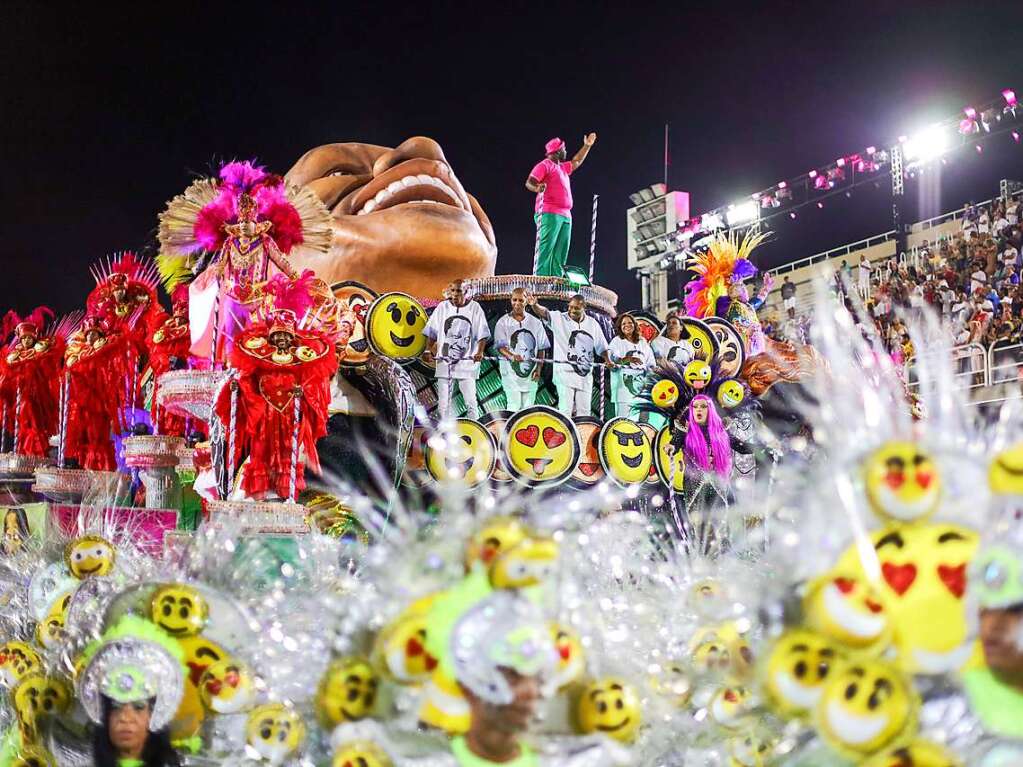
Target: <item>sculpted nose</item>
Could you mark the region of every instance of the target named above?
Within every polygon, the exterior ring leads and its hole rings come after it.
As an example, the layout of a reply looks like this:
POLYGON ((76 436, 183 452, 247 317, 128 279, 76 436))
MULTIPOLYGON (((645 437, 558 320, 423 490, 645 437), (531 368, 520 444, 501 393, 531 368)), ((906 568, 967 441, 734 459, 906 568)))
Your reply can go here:
POLYGON ((410 159, 427 159, 447 163, 440 145, 431 138, 420 136, 416 136, 408 139, 393 149, 382 154, 375 162, 373 168, 373 175, 377 176, 400 163, 410 159))

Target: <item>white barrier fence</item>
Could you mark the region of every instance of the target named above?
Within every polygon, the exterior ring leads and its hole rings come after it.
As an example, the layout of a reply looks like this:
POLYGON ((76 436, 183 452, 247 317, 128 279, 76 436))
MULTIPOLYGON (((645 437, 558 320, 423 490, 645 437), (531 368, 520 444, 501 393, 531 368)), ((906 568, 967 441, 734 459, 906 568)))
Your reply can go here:
MULTIPOLYGON (((951 348, 953 360, 953 376, 956 389, 968 390, 973 404, 993 403, 1008 399, 1023 397, 1023 343, 1007 344, 999 342, 987 347, 977 343, 967 344, 951 348)), ((920 389, 919 366, 920 358, 915 356, 906 361, 905 368, 907 385, 910 391, 914 392, 920 389)))

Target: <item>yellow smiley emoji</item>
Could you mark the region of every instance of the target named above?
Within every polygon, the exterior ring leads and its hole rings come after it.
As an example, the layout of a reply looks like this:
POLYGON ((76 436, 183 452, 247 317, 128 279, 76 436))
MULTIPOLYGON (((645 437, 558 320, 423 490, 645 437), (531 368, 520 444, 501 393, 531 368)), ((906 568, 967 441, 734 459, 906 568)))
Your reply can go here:
POLYGON ((1014 495, 1023 496, 1023 443, 1019 443, 995 456, 991 463, 988 476, 990 489, 995 495, 1014 495))
POLYGON ((335 751, 332 761, 332 767, 393 767, 393 763, 385 751, 379 746, 371 741, 355 740, 344 744, 335 751))
POLYGON ((14 709, 23 733, 30 741, 34 740, 38 731, 38 720, 43 717, 54 716, 66 712, 72 700, 71 691, 63 681, 46 676, 38 671, 25 676, 14 688, 11 695, 14 709))
POLYGON ((0 687, 11 687, 28 674, 40 668, 42 661, 37 652, 27 643, 14 640, 0 645, 0 687))
POLYGON ((579 637, 568 627, 558 624, 552 624, 550 630, 557 656, 557 664, 553 673, 545 684, 546 690, 552 694, 564 688, 579 678, 585 670, 585 661, 583 648, 579 637))
POLYGON ((920 446, 912 442, 893 441, 887 443, 870 455, 864 466, 864 477, 868 500, 873 511, 883 519, 905 522, 920 520, 931 516, 938 508, 942 497, 943 487, 941 475, 932 456, 920 446))
POLYGON ((843 666, 826 683, 814 712, 816 728, 825 741, 841 754, 857 760, 883 749, 904 743, 912 738, 916 730, 919 701, 908 679, 894 667, 881 661, 856 661, 843 666))
POLYGON ((511 546, 503 549, 495 558, 489 572, 492 587, 505 589, 516 588, 524 588, 541 583, 551 574, 560 549, 554 539, 530 536, 511 546))
POLYGON ((574 422, 580 442, 581 450, 580 459, 571 476, 572 484, 583 488, 596 485, 605 475, 600 459, 599 441, 601 430, 601 424, 598 419, 590 417, 576 417, 574 422))
POLYGON ((670 426, 666 426, 658 432, 654 445, 655 464, 660 481, 666 486, 670 487, 673 483, 675 492, 682 492, 684 485, 685 466, 684 459, 684 451, 680 448, 675 450, 670 456, 666 448, 671 442, 672 435, 670 426))
POLYGON ((270 703, 258 707, 249 714, 246 725, 246 742, 261 758, 275 767, 285 762, 303 743, 305 736, 305 727, 299 715, 293 710, 280 703, 270 703))
POLYGON ((369 345, 376 354, 387 357, 401 363, 407 363, 419 357, 426 347, 427 339, 423 332, 427 322, 426 312, 416 300, 407 294, 396 292, 390 292, 382 295, 373 302, 369 309, 366 321, 366 329, 369 345))
POLYGON ((570 476, 578 463, 581 451, 578 436, 572 421, 558 411, 546 406, 535 406, 519 411, 506 422, 504 436, 502 442, 508 470, 517 481, 528 486, 551 485, 562 482, 570 476))
POLYGON ((116 559, 116 551, 111 543, 102 537, 91 535, 85 535, 70 542, 65 546, 64 559, 69 571, 77 578, 82 579, 93 576, 104 576, 112 572, 116 559))
POLYGON ((256 700, 255 683, 250 669, 243 663, 234 658, 228 657, 214 663, 206 669, 200 679, 198 687, 201 700, 206 710, 218 714, 233 714, 248 710, 256 700))
POLYGON ((41 746, 35 745, 23 745, 16 750, 8 767, 56 767, 57 763, 52 754, 47 750, 41 746))
POLYGON ((741 383, 734 379, 727 379, 722 382, 718 388, 716 397, 719 404, 726 409, 730 409, 736 407, 744 401, 745 397, 745 391, 741 383))
POLYGON ((228 657, 228 653, 217 644, 201 636, 184 636, 176 639, 185 654, 184 664, 187 669, 182 699, 171 726, 172 736, 176 739, 191 737, 199 731, 206 714, 200 690, 200 683, 206 671, 228 657))
POLYGON ((704 389, 710 383, 712 372, 708 363, 700 359, 696 359, 688 363, 685 367, 683 373, 683 379, 688 386, 697 391, 704 389))
POLYGON ((438 666, 438 660, 426 651, 428 613, 438 595, 432 594, 417 600, 381 631, 377 634, 373 649, 373 665, 399 684, 412 684, 425 681, 438 666))
POLYGON ((917 739, 908 745, 887 750, 866 761, 861 763, 860 767, 963 767, 963 762, 957 757, 943 747, 933 742, 921 739, 917 739))
POLYGON ((360 721, 371 713, 375 704, 379 681, 368 661, 361 658, 346 658, 332 662, 320 682, 315 701, 316 709, 321 725, 326 728, 331 729, 344 722, 360 721))
POLYGON ((712 329, 704 322, 692 317, 681 317, 680 322, 682 326, 680 340, 689 342, 697 358, 709 363, 717 355, 718 347, 717 339, 712 329))
POLYGON ((679 389, 675 382, 669 379, 661 379, 655 383, 651 389, 651 400, 655 406, 665 409, 673 407, 677 401, 679 396, 679 389))
POLYGON ((187 585, 174 583, 161 586, 154 593, 150 603, 150 615, 152 622, 171 635, 177 638, 196 635, 202 631, 208 619, 209 609, 206 601, 196 589, 187 585))
POLYGON ((833 571, 811 583, 803 602, 803 609, 808 627, 828 637, 851 650, 876 655, 884 651, 892 641, 893 625, 881 594, 869 582, 853 573, 844 573, 833 571))
POLYGON ((806 715, 813 711, 823 692, 824 686, 842 660, 842 654, 836 645, 821 635, 801 629, 795 629, 782 634, 770 647, 762 672, 763 688, 773 709, 786 718, 806 715))
POLYGON ((489 479, 493 471, 497 457, 497 447, 493 436, 487 428, 473 420, 461 418, 456 421, 453 430, 446 432, 437 432, 426 441, 425 454, 426 467, 431 477, 440 482, 460 482, 469 487, 474 487, 489 479))
POLYGON ((622 487, 646 482, 653 462, 653 450, 648 437, 638 424, 626 418, 619 417, 609 420, 602 428, 599 438, 600 456, 601 464, 606 474, 622 487))
MULTIPOLYGON (((969 638, 964 601, 968 568, 977 550, 979 538, 975 532, 962 526, 945 523, 917 523, 908 525, 893 523, 871 533, 870 537, 877 555, 881 578, 878 588, 892 627, 898 667, 907 673, 928 674, 944 674, 960 669, 969 659, 977 644, 969 638)), ((854 543, 840 558, 836 571, 853 574, 858 579, 869 580, 861 565, 858 550, 854 543)))
POLYGON ((623 742, 630 742, 634 737, 641 723, 641 710, 639 696, 631 685, 618 678, 608 678, 593 682, 583 689, 577 705, 577 718, 580 730, 584 733, 601 733, 623 742))

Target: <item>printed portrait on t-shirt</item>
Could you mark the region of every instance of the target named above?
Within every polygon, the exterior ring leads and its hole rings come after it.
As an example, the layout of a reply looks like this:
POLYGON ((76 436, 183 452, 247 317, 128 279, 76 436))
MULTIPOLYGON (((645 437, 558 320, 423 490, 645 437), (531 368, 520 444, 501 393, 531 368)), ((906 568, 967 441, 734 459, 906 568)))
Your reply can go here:
POLYGON ((453 365, 465 358, 469 350, 471 335, 471 324, 466 316, 454 315, 446 320, 444 326, 444 340, 441 347, 441 355, 449 364, 453 365))
POLYGON ((695 359, 695 351, 692 345, 689 341, 681 340, 669 348, 666 358, 669 362, 673 362, 680 366, 684 366, 695 359))
POLYGON ((569 339, 569 347, 567 353, 567 360, 571 365, 576 374, 580 376, 586 376, 591 372, 594 347, 594 339, 587 331, 577 330, 571 333, 569 339))
POLYGON ((31 534, 25 509, 18 507, 3 508, 2 515, 3 523, 2 538, 0 538, 0 554, 7 556, 13 556, 19 553, 31 534))
POLYGON ((512 333, 510 339, 510 349, 513 354, 520 355, 526 359, 522 362, 512 361, 511 367, 516 376, 522 378, 531 377, 536 363, 532 361, 536 356, 537 342, 532 332, 524 327, 512 333))

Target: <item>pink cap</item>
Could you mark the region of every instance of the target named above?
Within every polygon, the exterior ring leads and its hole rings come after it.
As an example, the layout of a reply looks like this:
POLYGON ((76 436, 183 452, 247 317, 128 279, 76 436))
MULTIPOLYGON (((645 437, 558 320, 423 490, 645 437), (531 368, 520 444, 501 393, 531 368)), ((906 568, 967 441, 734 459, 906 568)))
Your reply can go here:
POLYGON ((559 138, 555 137, 548 141, 545 146, 546 154, 555 153, 564 147, 564 142, 559 138))

